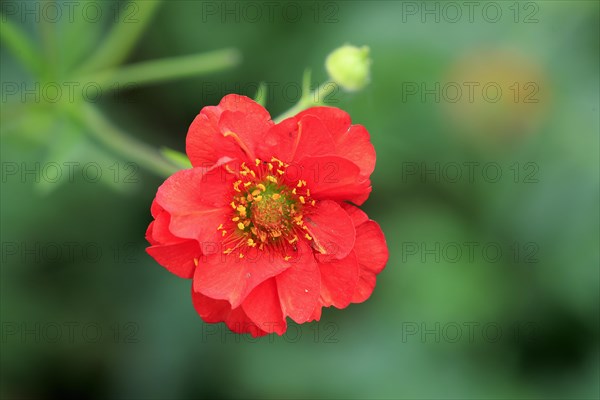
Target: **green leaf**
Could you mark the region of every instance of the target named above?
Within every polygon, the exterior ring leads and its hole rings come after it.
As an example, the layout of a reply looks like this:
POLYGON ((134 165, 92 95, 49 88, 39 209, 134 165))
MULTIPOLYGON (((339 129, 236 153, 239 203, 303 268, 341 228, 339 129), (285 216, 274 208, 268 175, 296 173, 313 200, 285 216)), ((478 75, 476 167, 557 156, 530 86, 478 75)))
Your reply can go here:
POLYGON ((304 72, 302 82, 302 97, 305 98, 309 96, 311 92, 311 70, 307 68, 304 72))
POLYGON ((170 161, 174 164, 182 169, 187 169, 192 168, 192 165, 186 154, 180 152, 166 147, 161 147, 160 152, 164 158, 170 161))
POLYGON ((40 51, 21 29, 16 25, 11 22, 3 15, 0 19, 0 39, 12 52, 19 61, 36 76, 41 76, 43 69, 43 62, 40 56, 40 51))
POLYGON ((148 61, 109 70, 81 78, 82 81, 92 81, 97 83, 104 89, 109 89, 117 87, 123 87, 128 84, 140 85, 199 75, 222 70, 237 65, 241 59, 239 51, 235 49, 223 49, 206 53, 148 61))
POLYGON ((267 86, 265 82, 261 82, 257 90, 257 92, 254 99, 257 103, 264 107, 266 106, 267 96, 267 86))
POLYGON ((79 74, 85 74, 97 71, 102 69, 111 68, 123 62, 128 55, 147 26, 160 5, 160 1, 152 0, 134 1, 126 3, 125 7, 131 10, 130 19, 121 20, 113 26, 107 37, 86 63, 79 70, 79 74))

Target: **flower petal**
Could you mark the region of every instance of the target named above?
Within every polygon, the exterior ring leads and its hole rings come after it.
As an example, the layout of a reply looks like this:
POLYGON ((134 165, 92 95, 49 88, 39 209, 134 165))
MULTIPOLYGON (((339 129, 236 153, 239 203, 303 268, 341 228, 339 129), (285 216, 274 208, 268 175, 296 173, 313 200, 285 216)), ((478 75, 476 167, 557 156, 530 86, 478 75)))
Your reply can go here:
POLYGON ((300 118, 310 115, 320 119, 327 128, 335 145, 335 154, 353 161, 361 169, 361 175, 368 177, 373 171, 375 166, 376 156, 374 148, 370 140, 370 135, 364 126, 360 125, 351 125, 351 118, 345 111, 332 107, 312 107, 300 113, 295 117, 300 118))
POLYGON ((341 259, 347 256, 353 248, 355 243, 356 233, 352 221, 345 210, 336 202, 329 200, 318 201, 312 211, 304 216, 304 221, 309 233, 313 240, 312 245, 315 250, 321 254, 325 254, 329 255, 334 259, 341 259))
POLYGON ((155 245, 147 248, 146 251, 151 256, 161 265, 174 274, 182 278, 189 279, 193 277, 195 266, 194 260, 200 258, 200 247, 195 240, 185 240, 178 243, 166 245, 155 245))
POLYGON ((361 175, 369 177, 375 168, 376 158, 375 150, 371 142, 369 133, 363 125, 352 125, 348 131, 334 138, 335 144, 336 154, 348 159, 355 163, 360 169, 361 175))
POLYGON ((310 108, 299 113, 296 117, 299 118, 306 115, 311 115, 320 119, 328 129, 333 138, 338 137, 347 132, 351 124, 351 117, 344 111, 338 108, 323 106, 319 106, 310 108))
POLYGON ((245 254, 243 258, 239 257, 239 252, 235 251, 230 254, 223 254, 223 249, 219 246, 214 249, 212 254, 205 254, 201 259, 194 276, 194 290, 216 299, 228 300, 233 308, 237 308, 254 288, 267 279, 280 273, 292 266, 290 262, 284 260, 283 255, 273 250, 253 251, 245 254))
POLYGON ((231 159, 248 160, 248 149, 252 153, 258 143, 262 140, 261 136, 273 124, 267 111, 261 106, 247 97, 238 95, 226 95, 217 106, 209 106, 202 109, 189 128, 186 140, 186 152, 193 166, 205 168, 215 165, 221 158, 226 157, 231 159), (227 133, 236 133, 235 137, 227 133))
POLYGON ((229 303, 223 300, 216 300, 196 292, 192 289, 192 299, 194 307, 200 316, 205 322, 210 323, 224 322, 231 331, 236 333, 243 334, 248 333, 255 337, 267 335, 267 333, 254 324, 240 307, 236 309, 232 310, 229 303))
POLYGON ((356 289, 352 296, 352 303, 361 303, 367 300, 371 295, 376 285, 376 276, 373 272, 366 270, 362 269, 359 278, 356 289))
POLYGON ((186 152, 193 166, 199 168, 208 168, 216 164, 221 157, 225 155, 233 159, 245 158, 245 154, 238 144, 231 138, 226 137, 219 131, 218 122, 221 111, 216 107, 205 107, 201 111, 195 118, 189 128, 186 138, 186 152))
POLYGON ((234 140, 243 151, 246 157, 238 157, 239 159, 246 160, 253 162, 256 157, 256 150, 259 144, 264 140, 264 136, 273 124, 270 120, 265 121, 260 115, 252 114, 246 114, 242 112, 228 111, 224 111, 219 121, 219 130, 225 138, 234 140))
POLYGON ((231 311, 231 306, 226 300, 216 300, 206 296, 193 290, 192 287, 192 298, 193 304, 197 312, 205 322, 210 323, 225 322, 231 311))
POLYGON ((276 332, 279 336, 286 332, 287 326, 286 320, 283 316, 278 294, 276 281, 273 277, 263 282, 251 291, 241 306, 248 317, 261 329, 269 333, 276 332))
POLYGON ((267 333, 258 327, 245 313, 241 307, 237 308, 232 310, 225 322, 228 327, 232 332, 240 334, 249 334, 254 337, 258 337, 266 335, 267 333))
POLYGON ((341 207, 346 211, 352 220, 355 227, 356 227, 369 220, 369 218, 367 214, 359 208, 351 204, 345 203, 341 203, 341 207))
POLYGON ((331 154, 335 154, 335 146, 329 132, 323 123, 317 118, 307 114, 306 116, 299 118, 292 117, 285 120, 271 128, 266 135, 263 142, 259 147, 259 153, 262 159, 270 160, 273 156, 282 161, 289 163, 299 160, 308 156, 315 156, 331 154))
POLYGON ((339 260, 327 260, 327 262, 320 262, 320 259, 328 258, 325 256, 317 255, 316 257, 320 271, 321 279, 321 290, 320 295, 322 305, 326 307, 333 306, 341 309, 347 307, 350 303, 357 286, 359 278, 359 267, 357 258, 353 251, 346 257, 339 260))
POLYGON ((296 178, 305 180, 314 198, 319 199, 327 199, 339 201, 350 201, 358 205, 362 204, 368 197, 371 190, 371 183, 369 179, 361 175, 359 167, 351 161, 341 157, 335 156, 319 156, 317 157, 308 157, 289 167, 285 178, 290 181, 296 178))
POLYGON ((303 323, 308 321, 318 303, 320 291, 320 273, 310 248, 301 241, 298 244, 299 256, 295 261, 292 267, 275 277, 282 309, 284 316, 289 317, 297 323, 303 323))
POLYGON ((376 274, 380 273, 384 268, 389 258, 389 254, 384 234, 378 224, 374 221, 370 220, 360 225, 356 229, 356 243, 354 249, 359 263, 363 269, 367 269, 376 274))
POLYGON ((179 171, 167 179, 158 190, 156 200, 171 216, 169 230, 175 235, 182 238, 197 239, 201 244, 218 242, 220 236, 217 230, 218 226, 225 221, 230 210, 228 203, 230 201, 232 188, 231 182, 235 177, 227 172, 222 166, 206 172, 200 168, 179 171))
POLYGON ((356 227, 356 244, 354 250, 356 253, 360 269, 359 281, 355 292, 352 299, 352 303, 359 303, 364 301, 369 298, 376 284, 376 275, 383 270, 389 258, 389 254, 384 235, 379 226, 376 222, 370 220, 356 227))
POLYGON ((169 227, 171 218, 168 212, 167 212, 157 205, 157 206, 161 210, 157 212, 155 219, 152 223, 152 230, 150 226, 146 236, 148 240, 151 244, 159 244, 163 245, 170 244, 176 244, 186 239, 177 237, 170 232, 169 227))

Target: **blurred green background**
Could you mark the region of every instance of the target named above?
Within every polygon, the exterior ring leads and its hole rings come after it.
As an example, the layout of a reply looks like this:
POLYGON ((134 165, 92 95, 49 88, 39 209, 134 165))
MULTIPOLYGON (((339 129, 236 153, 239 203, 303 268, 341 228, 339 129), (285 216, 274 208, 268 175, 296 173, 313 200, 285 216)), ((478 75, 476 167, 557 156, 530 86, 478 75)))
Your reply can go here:
POLYGON ((89 397, 93 398, 599 398, 599 6, 597 1, 471 2, 332 1, 328 2, 173 2, 36 2, 2 1, 1 226, 1 398, 89 397), (368 128, 378 155, 371 196, 363 208, 383 227, 391 256, 369 301, 343 310, 325 309, 321 322, 290 327, 287 336, 254 339, 231 334, 221 325, 205 325, 195 313, 190 298, 190 282, 172 276, 144 252, 150 204, 164 177, 152 163, 162 145, 184 152, 187 128, 202 106, 216 104, 227 92, 255 96, 260 81, 268 83, 267 107, 274 117, 296 104, 304 69, 313 70, 313 87, 327 79, 323 65, 328 52, 345 43, 370 46, 372 59, 371 84, 359 93, 335 92, 326 99, 368 128), (120 66, 227 49, 206 61, 183 61, 127 71, 120 66))

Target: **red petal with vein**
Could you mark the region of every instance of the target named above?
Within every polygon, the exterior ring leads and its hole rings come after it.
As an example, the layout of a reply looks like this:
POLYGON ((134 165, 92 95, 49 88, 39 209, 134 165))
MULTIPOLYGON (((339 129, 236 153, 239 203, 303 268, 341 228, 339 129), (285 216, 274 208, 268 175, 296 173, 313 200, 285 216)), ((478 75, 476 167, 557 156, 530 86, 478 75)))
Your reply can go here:
POLYGON ((281 335, 287 330, 287 324, 283 316, 278 294, 277 285, 274 278, 270 278, 259 285, 249 294, 242 304, 242 307, 247 316, 261 329, 269 333, 276 333, 281 335))
POLYGON ((228 255, 223 254, 223 250, 219 249, 216 253, 202 257, 194 276, 194 290, 216 299, 228 300, 234 309, 238 307, 255 287, 267 279, 281 273, 293 265, 289 262, 285 261, 282 255, 273 251, 266 251, 239 258, 239 252, 234 252, 228 255))
POLYGON ((195 239, 202 243, 213 243, 218 241, 220 236, 217 231, 217 227, 227 219, 227 213, 231 211, 228 202, 230 201, 231 185, 234 176, 226 172, 224 168, 220 167, 208 172, 198 168, 180 171, 171 176, 158 190, 156 198, 158 204, 171 214, 169 229, 177 237, 195 239))
POLYGON ((306 115, 311 115, 320 119, 324 124, 334 138, 339 136, 348 131, 351 124, 351 117, 344 111, 338 108, 323 106, 313 107, 299 113, 296 117, 299 118, 306 115))
POLYGON ((320 288, 320 273, 310 248, 300 241, 298 247, 300 256, 296 259, 291 268, 276 276, 276 280, 282 309, 284 316, 288 316, 298 323, 303 323, 308 321, 318 303, 320 288))
POLYGON ((245 114, 241 112, 228 111, 224 111, 219 121, 219 129, 226 138, 234 140, 244 152, 245 156, 239 158, 243 160, 246 159, 253 162, 256 157, 256 150, 258 146, 264 139, 266 133, 272 125, 272 123, 267 123, 260 115, 250 114, 245 114))
POLYGON ((367 130, 361 125, 352 125, 348 131, 334 138, 335 142, 336 154, 346 158, 354 162, 360 169, 361 175, 369 177, 375 168, 376 157, 375 150, 370 140, 370 136, 367 130))
POLYGON ((204 107, 189 128, 186 140, 186 152, 193 166, 205 168, 211 167, 224 157, 243 160, 247 159, 246 151, 240 145, 240 141, 236 141, 234 137, 224 135, 228 132, 222 130, 221 121, 224 113, 229 115, 226 125, 239 127, 244 125, 246 120, 252 120, 254 128, 261 127, 255 131, 236 132, 246 147, 252 151, 262 139, 261 135, 273 125, 268 112, 261 106, 247 97, 238 95, 226 95, 217 107, 204 107))
POLYGON ((376 283, 376 274, 380 273, 384 268, 387 262, 389 255, 384 235, 377 223, 373 221, 368 221, 356 227, 357 235, 357 239, 355 249, 360 268, 360 275, 357 289, 353 295, 352 302, 357 303, 363 302, 371 295, 376 283))
POLYGON ((354 248, 360 265, 364 268, 369 270, 377 274, 383 270, 387 262, 389 255, 384 235, 378 224, 374 221, 367 221, 356 228, 356 244, 354 248))
POLYGON ((346 211, 352 220, 355 227, 360 225, 365 222, 366 222, 370 219, 367 214, 359 208, 353 205, 346 203, 341 203, 342 208, 346 211))
POLYGON ((210 323, 225 322, 231 311, 231 306, 226 300, 216 300, 196 292, 192 289, 192 298, 193 304, 197 312, 205 322, 210 323))
POLYGON ((194 259, 200 258, 200 248, 197 242, 193 240, 185 240, 179 243, 166 245, 157 245, 149 247, 145 250, 160 264, 172 273, 182 278, 189 279, 193 277, 195 266, 194 259))
POLYGON ((361 303, 367 300, 371 295, 376 285, 376 275, 368 270, 362 269, 360 273, 359 280, 355 291, 352 296, 352 303, 361 303))
POLYGON ((232 332, 243 334, 249 333, 254 337, 263 336, 268 333, 261 330, 245 313, 241 308, 232 310, 228 302, 220 300, 215 300, 205 296, 192 290, 192 299, 195 309, 204 321, 210 323, 224 322, 232 332))
POLYGON ((358 205, 364 203, 370 194, 371 188, 370 180, 360 175, 360 170, 358 166, 347 159, 335 156, 320 156, 318 157, 309 157, 302 160, 298 163, 298 174, 290 174, 290 176, 297 175, 302 179, 306 181, 313 197, 317 199, 324 199, 340 201, 350 201, 358 205))
POLYGON ((345 210, 336 202, 328 200, 324 200, 318 202, 308 215, 304 215, 304 221, 309 233, 313 237, 312 246, 318 253, 330 255, 334 259, 340 259, 346 257, 353 248, 355 243, 356 233, 352 221, 345 210))
POLYGON ((353 294, 357 288, 359 277, 359 268, 358 261, 353 251, 348 256, 339 260, 331 260, 327 262, 320 262, 320 259, 327 258, 319 255, 316 256, 321 275, 321 290, 320 295, 322 305, 326 307, 333 306, 341 309, 346 307, 350 304, 353 294))

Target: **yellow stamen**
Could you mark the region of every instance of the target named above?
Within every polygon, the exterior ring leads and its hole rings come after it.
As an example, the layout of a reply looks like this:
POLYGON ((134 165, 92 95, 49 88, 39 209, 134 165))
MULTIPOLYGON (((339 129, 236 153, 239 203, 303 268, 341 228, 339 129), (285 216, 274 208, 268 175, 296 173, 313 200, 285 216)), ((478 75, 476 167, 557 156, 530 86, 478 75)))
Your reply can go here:
POLYGON ((235 191, 240 192, 241 192, 241 189, 240 191, 239 186, 242 182, 243 181, 239 180, 237 181, 233 184, 233 186, 235 191))
POLYGON ((240 221, 237 225, 237 226, 240 230, 244 230, 245 228, 244 224, 241 222, 240 221))

